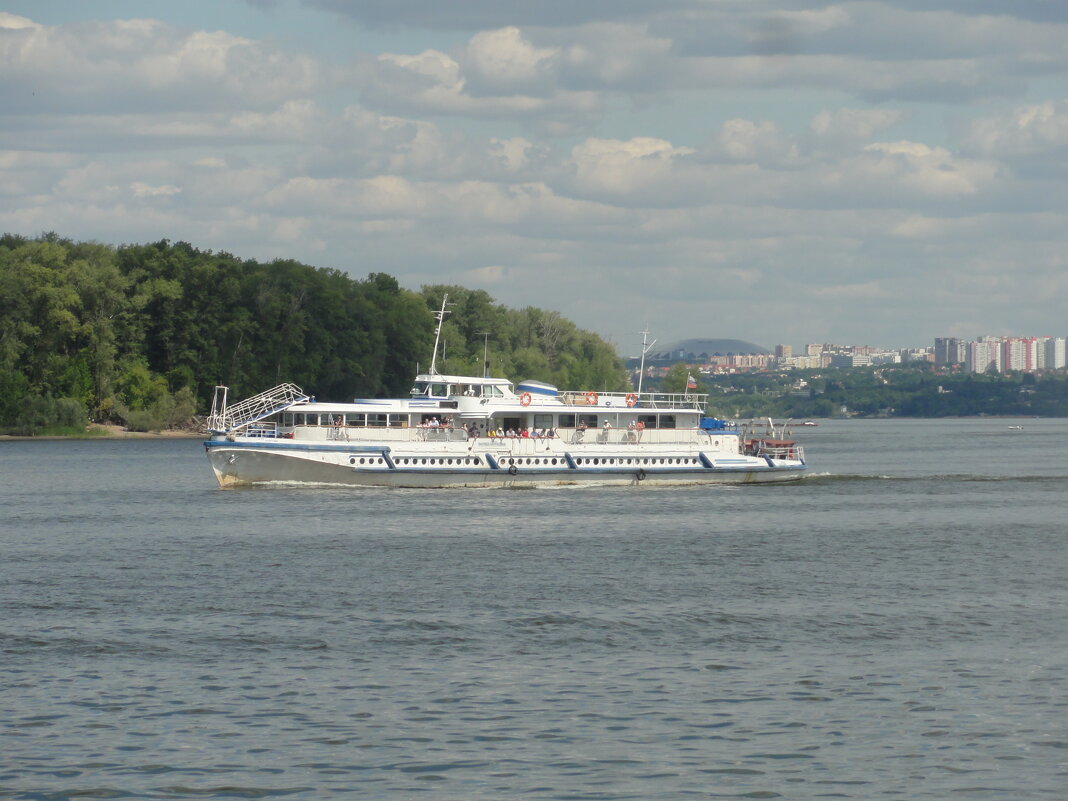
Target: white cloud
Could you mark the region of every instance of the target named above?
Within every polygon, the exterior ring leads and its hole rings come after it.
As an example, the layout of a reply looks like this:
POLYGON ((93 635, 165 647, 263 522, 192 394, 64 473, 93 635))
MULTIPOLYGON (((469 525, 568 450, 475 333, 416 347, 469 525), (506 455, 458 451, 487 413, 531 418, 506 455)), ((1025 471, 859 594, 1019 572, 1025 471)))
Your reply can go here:
POLYGON ((972 123, 966 135, 966 142, 979 153, 999 157, 1030 156, 1068 152, 1068 99, 1021 106, 1008 114, 984 118, 972 123))
POLYGON ((607 334, 632 312, 647 315, 663 337, 697 334, 694 321, 714 320, 726 333, 760 342, 809 338, 822 325, 830 338, 884 341, 908 319, 910 332, 936 333, 945 308, 965 295, 972 307, 951 319, 1047 320, 1042 330, 1056 330, 1054 307, 1064 308, 1068 262, 1068 98, 1065 20, 982 0, 983 14, 956 0, 821 3, 788 0, 726 5, 690 0, 578 4, 527 4, 484 10, 473 28, 459 26, 474 10, 410 0, 374 0, 338 10, 451 27, 445 36, 428 29, 406 48, 403 31, 388 31, 389 52, 347 53, 332 65, 325 53, 302 54, 238 30, 181 28, 153 19, 45 25, 0 12, 0 119, 6 138, 0 156, 0 229, 120 242, 179 239, 253 258, 291 257, 363 274, 375 269, 395 273, 404 285, 448 281, 491 287, 502 303, 551 307, 607 334), (1012 309, 1026 287, 1040 287, 1049 301, 1019 303, 1012 309), (755 298, 775 315, 747 315, 755 298), (1011 100, 1026 89, 1034 101, 1011 100))
POLYGON ((0 27, 0 70, 5 76, 0 92, 7 113, 128 112, 150 110, 214 110, 238 108, 258 108, 277 103, 297 93, 311 91, 324 83, 322 71, 312 59, 275 51, 261 43, 221 32, 187 31, 152 20, 119 20, 107 22, 86 22, 55 26, 29 25, 0 27))
POLYGON ((892 109, 874 109, 845 108, 832 111, 823 110, 813 117, 810 124, 810 130, 817 136, 825 140, 867 140, 875 134, 898 124, 904 117, 903 111, 892 109))
POLYGON ((544 85, 559 51, 555 48, 537 48, 524 38, 517 27, 507 27, 497 30, 480 32, 471 39, 464 51, 465 74, 468 80, 480 88, 482 93, 497 94, 503 91, 513 92, 521 90, 537 92, 539 85, 544 85))
POLYGON ((695 152, 690 148, 676 148, 668 141, 651 137, 637 137, 629 140, 589 139, 573 148, 571 152, 571 159, 574 166, 576 186, 581 190, 597 194, 629 194, 664 180, 672 173, 674 159, 695 152))
POLYGON ((768 160, 775 161, 792 160, 798 156, 798 150, 795 144, 773 123, 769 121, 756 122, 743 119, 732 119, 723 124, 717 138, 717 145, 727 157, 734 160, 751 162, 768 160))
POLYGON ((20 30, 30 28, 39 30, 42 26, 27 18, 0 11, 0 30, 20 30))
POLYGON ((160 197, 165 197, 178 194, 182 191, 180 187, 168 184, 156 186, 152 186, 141 182, 134 182, 129 186, 135 197, 141 198, 160 197))

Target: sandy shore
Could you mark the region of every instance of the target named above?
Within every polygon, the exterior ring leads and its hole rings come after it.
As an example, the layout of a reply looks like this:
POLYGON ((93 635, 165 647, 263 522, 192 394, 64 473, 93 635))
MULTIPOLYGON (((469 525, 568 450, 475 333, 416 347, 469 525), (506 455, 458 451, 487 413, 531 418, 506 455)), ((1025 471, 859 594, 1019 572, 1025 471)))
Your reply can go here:
MULTIPOLYGON (((203 439, 207 437, 206 433, 181 429, 172 429, 148 432, 134 432, 117 425, 90 424, 86 429, 87 439, 203 439)), ((0 441, 55 440, 78 439, 83 437, 55 436, 26 436, 0 435, 0 441)))

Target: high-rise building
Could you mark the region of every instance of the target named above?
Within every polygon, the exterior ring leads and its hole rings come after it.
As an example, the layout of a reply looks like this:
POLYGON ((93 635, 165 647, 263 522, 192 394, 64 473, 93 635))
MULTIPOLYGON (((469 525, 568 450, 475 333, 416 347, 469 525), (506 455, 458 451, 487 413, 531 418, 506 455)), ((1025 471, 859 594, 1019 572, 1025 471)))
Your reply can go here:
POLYGON ((988 338, 980 337, 979 340, 967 342, 967 367, 970 372, 983 373, 992 369, 1000 371, 1001 354, 998 342, 992 341, 988 338))
POLYGON ((960 340, 954 337, 948 338, 936 338, 934 342, 934 361, 936 366, 943 366, 963 363, 964 357, 962 348, 963 344, 960 340))
POLYGON ((789 358, 793 356, 793 351, 791 345, 780 344, 775 346, 775 356, 778 358, 789 358))
POLYGON ((1063 337, 1045 337, 1043 343, 1043 367, 1046 369, 1062 369, 1066 367, 1066 339, 1063 337))

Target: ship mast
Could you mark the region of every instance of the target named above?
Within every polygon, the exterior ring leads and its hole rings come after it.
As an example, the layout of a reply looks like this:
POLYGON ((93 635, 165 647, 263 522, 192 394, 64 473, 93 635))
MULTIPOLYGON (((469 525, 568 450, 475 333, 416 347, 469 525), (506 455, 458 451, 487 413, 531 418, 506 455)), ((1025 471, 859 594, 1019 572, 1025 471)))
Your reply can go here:
POLYGON ((645 357, 649 350, 655 345, 657 340, 654 339, 651 343, 647 343, 647 339, 650 332, 647 330, 641 332, 643 336, 642 350, 640 363, 639 380, 637 390, 637 392, 640 396, 644 374, 644 367, 645 357))
POLYGON ((445 317, 449 311, 446 310, 448 294, 444 293, 441 309, 434 314, 437 322, 434 347, 431 365, 429 371, 430 376, 436 375, 436 360, 442 325, 445 317))

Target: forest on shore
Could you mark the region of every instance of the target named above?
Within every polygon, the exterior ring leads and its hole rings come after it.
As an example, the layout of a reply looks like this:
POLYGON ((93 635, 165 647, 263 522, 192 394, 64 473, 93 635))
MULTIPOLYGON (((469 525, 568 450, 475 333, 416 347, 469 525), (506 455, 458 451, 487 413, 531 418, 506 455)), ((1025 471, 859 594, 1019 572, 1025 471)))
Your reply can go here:
POLYGON ((709 407, 726 416, 736 418, 773 416, 777 418, 882 417, 925 417, 1019 416, 1068 417, 1068 374, 1063 370, 1041 372, 973 373, 958 369, 937 369, 926 361, 883 366, 706 376, 700 378, 700 391, 709 393, 709 407))
POLYGON ((437 366, 442 373, 482 374, 485 353, 493 376, 544 380, 561 386, 621 390, 629 386, 625 367, 609 343, 553 312, 536 308, 508 309, 483 291, 443 285, 425 286, 418 293, 401 288, 393 276, 373 272, 360 281, 340 271, 284 260, 263 263, 167 240, 119 247, 93 242, 75 242, 50 232, 33 239, 8 233, 0 237, 0 434, 80 433, 89 422, 118 423, 138 432, 184 426, 206 410, 216 383, 231 387, 231 398, 245 397, 289 381, 326 400, 407 394, 418 365, 429 367, 437 311, 446 292, 450 299, 437 366))

